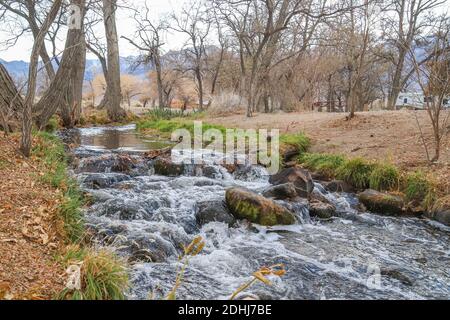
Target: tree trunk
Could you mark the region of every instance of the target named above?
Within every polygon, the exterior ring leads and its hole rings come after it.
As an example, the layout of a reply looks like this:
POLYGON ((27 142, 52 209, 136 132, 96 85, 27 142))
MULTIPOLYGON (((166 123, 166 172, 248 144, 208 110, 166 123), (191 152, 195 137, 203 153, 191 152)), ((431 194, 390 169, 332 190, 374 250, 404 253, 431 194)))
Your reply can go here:
POLYGON ((167 108, 166 103, 164 97, 163 87, 162 74, 162 70, 160 58, 159 49, 157 48, 155 49, 154 58, 154 62, 156 71, 158 92, 159 106, 161 108, 167 108))
POLYGON ((24 106, 24 102, 22 97, 18 91, 15 85, 13 80, 10 76, 5 67, 0 63, 0 127, 4 129, 6 132, 11 131, 17 128, 21 120, 21 116, 20 115, 22 111, 24 106))
MULTIPOLYGON (((56 113, 59 107, 63 125, 68 128, 73 127, 79 119, 81 114, 82 92, 86 58, 86 48, 83 24, 81 29, 69 29, 64 51, 59 68, 55 77, 50 86, 36 105, 34 111, 37 125, 41 130, 45 127, 51 117, 56 113)), ((72 0, 71 3, 80 7, 82 16, 82 23, 85 12, 85 0, 72 0)))
POLYGON ((122 109, 120 104, 122 99, 120 77, 120 62, 118 40, 116 22, 115 12, 117 8, 117 0, 103 0, 103 15, 106 35, 107 43, 107 66, 108 72, 106 80, 107 84, 106 98, 107 102, 107 110, 110 120, 115 122, 120 121, 125 118, 126 115, 125 110, 122 109))
POLYGON ((22 131, 20 149, 24 156, 29 157, 31 152, 32 134, 31 136, 32 126, 32 109, 35 96, 36 86, 36 80, 38 71, 39 53, 44 43, 46 33, 55 19, 63 0, 55 0, 35 40, 30 60, 28 79, 28 89, 24 104, 22 123, 22 131))

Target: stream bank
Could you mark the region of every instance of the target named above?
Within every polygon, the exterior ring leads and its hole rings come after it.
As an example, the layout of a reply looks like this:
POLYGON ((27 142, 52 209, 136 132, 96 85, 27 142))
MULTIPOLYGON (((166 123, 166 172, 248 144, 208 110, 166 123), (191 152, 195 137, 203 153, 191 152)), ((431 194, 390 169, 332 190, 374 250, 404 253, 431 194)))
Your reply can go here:
POLYGON ((187 299, 226 299, 257 270, 263 267, 283 263, 288 272, 284 277, 271 279, 274 285, 270 287, 258 284, 245 293, 259 299, 449 299, 450 277, 448 272, 450 235, 449 228, 429 220, 381 216, 362 211, 355 193, 331 192, 318 183, 314 184, 315 193, 332 204, 335 210, 332 216, 325 219, 311 216, 311 203, 303 200, 272 200, 295 215, 295 223, 291 225, 266 227, 237 220, 208 221, 198 210, 211 202, 218 210, 208 209, 219 216, 227 213, 228 206, 223 205, 226 192, 231 188, 243 188, 259 196, 271 187, 268 175, 264 168, 257 166, 245 166, 232 171, 207 159, 201 167, 186 165, 166 175, 155 174, 155 164, 158 159, 151 159, 141 150, 122 150, 122 134, 133 128, 89 128, 78 131, 78 139, 112 130, 119 147, 110 150, 104 146, 81 145, 74 151, 72 164, 73 174, 80 184, 83 191, 91 196, 92 204, 85 212, 86 222, 99 244, 113 248, 131 264, 130 274, 131 286, 128 299, 162 298, 173 288, 180 251, 198 234, 207 242, 203 252, 191 260, 177 297, 187 299))

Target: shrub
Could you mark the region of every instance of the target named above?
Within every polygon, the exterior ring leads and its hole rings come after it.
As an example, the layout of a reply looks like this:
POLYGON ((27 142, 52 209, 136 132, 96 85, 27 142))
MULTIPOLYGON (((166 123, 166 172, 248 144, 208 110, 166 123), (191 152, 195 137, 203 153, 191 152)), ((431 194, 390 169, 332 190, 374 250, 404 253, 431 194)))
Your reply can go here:
POLYGON ((81 269, 80 290, 72 290, 66 289, 60 293, 59 299, 80 300, 125 300, 124 292, 128 289, 128 274, 123 262, 111 252, 104 250, 96 252, 90 249, 81 249, 77 246, 70 246, 65 254, 61 259, 66 267, 73 265, 81 265, 81 269))
POLYGON ((392 190, 398 188, 399 181, 400 175, 398 170, 395 166, 388 164, 383 164, 379 163, 375 165, 373 170, 370 176, 370 188, 375 190, 382 191, 387 191, 392 190))
POLYGON ((334 178, 339 167, 343 165, 345 161, 344 157, 340 155, 324 154, 315 154, 307 153, 300 156, 299 160, 305 167, 318 173, 328 178, 334 178))
POLYGON ((374 165, 361 158, 356 158, 347 161, 338 168, 337 173, 338 178, 345 181, 350 184, 359 189, 364 189, 369 187, 370 183, 370 177, 374 169, 374 165))

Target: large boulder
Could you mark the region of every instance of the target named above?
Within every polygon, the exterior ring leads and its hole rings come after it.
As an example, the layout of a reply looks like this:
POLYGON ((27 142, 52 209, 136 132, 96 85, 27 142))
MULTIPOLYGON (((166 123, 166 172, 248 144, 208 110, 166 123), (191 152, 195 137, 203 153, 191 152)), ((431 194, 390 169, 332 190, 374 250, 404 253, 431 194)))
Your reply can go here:
POLYGON ((310 216, 312 217, 316 217, 322 219, 329 219, 333 217, 336 213, 336 208, 331 204, 318 201, 314 201, 310 203, 310 216))
POLYGON ((238 219, 245 219, 251 222, 265 226, 286 225, 291 225, 295 223, 296 219, 293 213, 272 201, 246 189, 240 188, 232 188, 226 191, 226 203, 232 214, 238 219))
POLYGON ((196 220, 198 225, 202 226, 209 223, 214 222, 222 222, 227 224, 232 227, 235 224, 236 220, 233 216, 228 210, 227 204, 223 201, 219 200, 220 201, 206 201, 197 203, 196 208, 196 220))
POLYGON ((431 211, 428 215, 431 219, 435 220, 445 225, 450 226, 450 195, 447 196, 438 200, 431 211))
POLYGON ((154 165, 155 174, 159 175, 172 177, 181 176, 184 172, 184 165, 175 163, 169 159, 163 158, 159 158, 155 160, 154 165))
POLYGON ((283 184, 270 187, 263 192, 263 196, 267 198, 272 198, 278 200, 292 200, 298 197, 297 192, 297 191, 294 184, 292 183, 285 183, 287 184, 283 184))
POLYGON ((402 197, 369 189, 363 192, 358 195, 360 201, 369 211, 380 214, 385 215, 399 215, 404 213, 404 208, 405 202, 402 197))
POLYGON ((291 183, 295 186, 298 196, 306 198, 310 196, 314 189, 314 183, 310 173, 306 170, 297 167, 288 168, 283 170, 279 173, 275 175, 271 176, 269 182, 274 185, 278 185, 282 184, 291 183))

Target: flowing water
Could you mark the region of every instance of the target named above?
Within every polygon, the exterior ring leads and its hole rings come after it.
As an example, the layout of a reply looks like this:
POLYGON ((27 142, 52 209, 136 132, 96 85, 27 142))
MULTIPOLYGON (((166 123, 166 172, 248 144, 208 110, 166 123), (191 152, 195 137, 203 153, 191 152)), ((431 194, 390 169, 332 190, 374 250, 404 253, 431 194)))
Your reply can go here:
POLYGON ((256 284, 245 293, 252 297, 263 299, 450 299, 450 228, 426 220, 385 217, 356 211, 358 202, 354 194, 329 194, 317 183, 316 190, 337 206, 339 216, 325 222, 309 218, 307 203, 282 203, 295 212, 299 222, 294 226, 267 228, 240 222, 238 227, 231 228, 223 223, 214 222, 200 227, 195 218, 195 209, 198 202, 224 199, 226 189, 233 186, 242 186, 260 193, 269 186, 267 174, 263 168, 250 166, 231 174, 224 168, 211 162, 201 168, 187 168, 182 176, 172 178, 154 175, 152 161, 140 157, 140 152, 161 147, 161 142, 155 142, 135 134, 133 126, 116 128, 81 129, 78 133, 81 146, 75 151, 74 174, 84 190, 92 195, 95 203, 85 211, 87 222, 101 244, 110 246, 133 263, 130 272, 132 284, 129 299, 161 298, 173 287, 178 267, 178 257, 183 247, 199 234, 206 240, 206 246, 201 254, 191 259, 182 285, 177 293, 179 299, 226 299, 244 283, 251 279, 251 275, 261 267, 283 263, 288 273, 281 278, 271 277, 273 285, 256 284), (124 157, 133 162, 132 169, 124 173, 120 173, 124 157))

